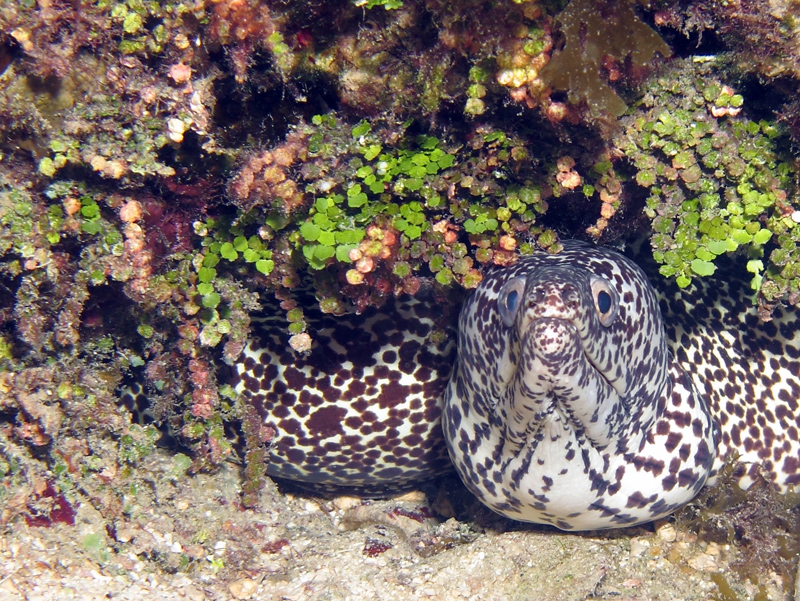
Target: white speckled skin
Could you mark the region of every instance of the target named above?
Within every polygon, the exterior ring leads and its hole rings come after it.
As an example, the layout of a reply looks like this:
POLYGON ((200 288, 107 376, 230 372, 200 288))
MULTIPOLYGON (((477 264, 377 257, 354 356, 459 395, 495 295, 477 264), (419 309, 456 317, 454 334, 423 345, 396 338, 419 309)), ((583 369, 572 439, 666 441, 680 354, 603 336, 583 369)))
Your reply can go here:
POLYGON ((720 266, 712 278, 697 278, 689 289, 679 289, 672 281, 656 280, 666 332, 678 362, 689 371, 697 389, 708 400, 712 415, 719 424, 721 436, 717 450, 719 462, 733 454, 738 462, 733 475, 741 487, 748 488, 756 477, 768 478, 778 491, 785 493, 800 486, 800 321, 796 308, 781 306, 775 308, 770 322, 759 321, 748 279, 743 277, 741 266, 719 260, 720 266))
POLYGON ((611 250, 570 242, 558 256, 539 253, 523 258, 512 267, 491 271, 461 310, 456 370, 445 393, 444 432, 455 467, 470 490, 492 509, 516 520, 550 524, 568 530, 614 528, 646 522, 668 514, 697 495, 711 474, 719 436, 707 404, 669 351, 656 297, 643 272, 629 260, 611 250), (499 307, 511 297, 516 310, 508 311, 499 307))
POLYGON ((273 309, 277 316, 258 322, 243 354, 234 366, 231 384, 262 417, 265 428, 274 433, 269 448, 269 475, 304 483, 318 489, 364 496, 386 496, 450 470, 450 464, 440 429, 441 399, 451 373, 455 350, 453 325, 437 303, 404 298, 390 300, 384 307, 339 317, 323 314, 312 306, 317 301, 306 299, 306 319, 315 341, 308 353, 294 352, 287 344, 286 324, 279 309, 273 309), (438 331, 437 322, 443 322, 444 330, 438 331))
MULTIPOLYGON (((783 493, 800 485, 800 320, 795 309, 777 308, 770 323, 759 323, 748 284, 734 267, 721 266, 712 278, 699 278, 686 290, 661 277, 647 256, 637 258, 653 276, 650 283, 634 262, 611 250, 570 241, 559 255, 536 253, 507 268, 491 270, 461 311, 455 369, 451 322, 440 304, 427 300, 399 299, 360 315, 326 316, 313 309, 314 299, 301 299, 316 344, 308 354, 291 352, 282 311, 274 307, 268 320, 257 322, 245 352, 234 367, 232 384, 260 413, 270 434, 270 475, 300 481, 317 488, 381 497, 449 470, 448 452, 467 486, 486 504, 510 518, 554 525, 569 530, 624 527, 667 515, 712 482, 722 462, 733 455, 740 460, 732 475, 746 488, 759 473, 783 493)), ((124 390, 121 399, 135 414, 146 417, 149 405, 140 385, 124 390)))

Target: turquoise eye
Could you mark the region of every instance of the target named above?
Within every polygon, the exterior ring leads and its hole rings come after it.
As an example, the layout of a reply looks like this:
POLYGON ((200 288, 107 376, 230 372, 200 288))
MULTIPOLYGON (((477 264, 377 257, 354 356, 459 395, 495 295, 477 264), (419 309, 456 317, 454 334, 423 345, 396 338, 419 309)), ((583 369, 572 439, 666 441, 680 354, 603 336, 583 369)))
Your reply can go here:
POLYGON ((505 326, 510 327, 514 324, 516 315, 519 309, 525 290, 526 279, 522 277, 515 277, 504 284, 499 293, 498 300, 498 312, 505 326))
POLYGON ((519 295, 516 290, 510 290, 506 297, 506 309, 510 314, 516 311, 519 295))

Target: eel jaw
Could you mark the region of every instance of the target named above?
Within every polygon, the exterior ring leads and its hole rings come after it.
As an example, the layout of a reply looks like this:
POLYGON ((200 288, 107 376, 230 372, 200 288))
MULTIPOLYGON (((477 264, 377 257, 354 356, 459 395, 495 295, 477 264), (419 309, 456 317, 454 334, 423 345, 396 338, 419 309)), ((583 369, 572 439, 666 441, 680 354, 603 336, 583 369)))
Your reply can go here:
POLYGON ((589 443, 601 450, 616 440, 608 422, 608 416, 622 402, 619 393, 596 368, 584 351, 577 327, 569 320, 553 317, 532 319, 525 329, 520 346, 519 366, 498 407, 506 427, 507 448, 511 453, 516 446, 519 453, 526 445, 536 444, 536 438, 548 438, 550 444, 570 432, 573 437, 585 437, 589 443))

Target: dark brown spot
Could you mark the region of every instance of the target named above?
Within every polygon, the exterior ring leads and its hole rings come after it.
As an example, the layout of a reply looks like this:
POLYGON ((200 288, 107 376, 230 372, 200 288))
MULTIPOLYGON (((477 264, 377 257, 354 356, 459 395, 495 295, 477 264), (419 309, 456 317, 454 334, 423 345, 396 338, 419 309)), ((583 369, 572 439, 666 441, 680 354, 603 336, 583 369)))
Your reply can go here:
POLYGON ((306 422, 306 426, 310 432, 322 438, 345 434, 342 425, 343 419, 347 412, 344 408, 335 406, 327 406, 319 409, 313 413, 311 415, 306 422))

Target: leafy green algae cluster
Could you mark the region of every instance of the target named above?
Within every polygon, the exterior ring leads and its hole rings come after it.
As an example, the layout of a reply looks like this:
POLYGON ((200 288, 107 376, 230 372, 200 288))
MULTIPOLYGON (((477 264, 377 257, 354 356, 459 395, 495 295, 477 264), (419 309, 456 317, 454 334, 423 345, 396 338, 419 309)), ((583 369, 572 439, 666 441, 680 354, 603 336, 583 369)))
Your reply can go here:
POLYGON ((354 5, 362 8, 362 6, 368 9, 378 6, 383 6, 387 10, 399 9, 403 4, 402 0, 353 0, 354 5))
POLYGON ((717 256, 745 248, 750 259, 747 267, 754 275, 752 285, 771 301, 797 289, 798 281, 789 261, 798 255, 797 242, 800 238, 797 217, 788 198, 794 193, 795 173, 793 166, 782 152, 780 131, 773 121, 748 119, 743 97, 718 79, 712 63, 686 59, 676 63, 649 83, 644 97, 635 114, 622 120, 624 131, 615 142, 635 166, 635 182, 649 191, 644 212, 653 222, 652 247, 662 275, 675 278, 680 287, 688 286, 693 277, 713 274, 717 256), (777 245, 766 267, 762 260, 768 244, 777 245))
MULTIPOLYGON (((479 264, 511 262, 517 251, 529 252, 536 240, 544 247, 555 245, 557 236, 536 224, 536 216, 548 208, 526 165, 528 151, 523 144, 500 131, 487 128, 465 148, 427 134, 413 134, 411 121, 398 125, 363 121, 349 127, 333 114, 315 116, 309 124, 299 126, 285 144, 254 155, 243 167, 229 188, 246 210, 232 220, 208 220, 194 228, 203 238, 197 273, 204 306, 216 307, 220 300, 213 289, 221 276, 234 277, 256 272, 274 289, 290 289, 300 284, 299 269, 304 268, 311 275, 323 311, 342 312, 347 298, 360 308, 379 303, 386 295, 419 290, 421 277, 431 277, 442 289, 475 287, 481 279, 479 264)), ((304 330, 297 316, 291 318, 295 335, 304 330)))
MULTIPOLYGON (((421 238, 424 232, 430 231, 432 225, 426 217, 424 208, 435 209, 444 205, 436 180, 439 173, 454 166, 455 157, 439 147, 441 141, 431 136, 420 136, 413 148, 385 148, 375 136, 371 136, 371 125, 364 121, 351 129, 353 157, 350 161, 340 193, 330 193, 316 197, 308 219, 301 224, 299 229, 302 240, 300 247, 311 269, 323 269, 328 259, 335 257, 338 262, 351 263, 350 255, 367 236, 366 227, 383 213, 390 225, 410 242, 421 238)), ((311 157, 323 156, 330 149, 325 130, 321 129, 310 138, 309 151, 311 157)), ((341 126, 333 117, 316 116, 314 125, 326 127, 329 133, 341 126)))

